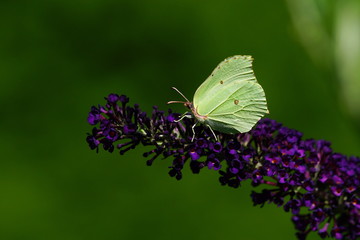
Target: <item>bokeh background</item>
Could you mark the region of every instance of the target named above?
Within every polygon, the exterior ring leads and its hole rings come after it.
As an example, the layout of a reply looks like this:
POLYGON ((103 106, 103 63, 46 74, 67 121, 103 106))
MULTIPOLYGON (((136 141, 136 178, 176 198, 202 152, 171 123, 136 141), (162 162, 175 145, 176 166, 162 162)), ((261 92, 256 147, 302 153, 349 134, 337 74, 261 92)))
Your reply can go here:
MULTIPOLYGON (((104 103, 104 97, 110 93, 127 94, 132 103, 138 103, 142 109, 149 112, 154 104, 166 110, 166 101, 179 99, 179 95, 169 88, 175 86, 189 98, 220 61, 235 54, 249 54, 255 57, 254 67, 258 80, 265 89, 271 114, 267 116, 302 132, 305 138, 325 139, 332 142, 333 150, 349 155, 360 155, 360 8, 358 0, 340 1, 264 1, 242 0, 207 1, 173 0, 132 1, 114 0, 89 0, 19 1, 1 0, 0 5, 0 147, 1 151, 0 172, 0 239, 73 240, 110 239, 194 239, 198 240, 233 239, 295 239, 293 226, 289 214, 273 206, 253 207, 249 194, 252 189, 246 182, 240 190, 219 186, 217 172, 205 170, 198 176, 185 169, 183 180, 177 181, 167 175, 170 160, 156 161, 152 167, 147 167, 140 148, 121 156, 115 152, 111 154, 101 150, 99 154, 89 149, 85 141, 86 133, 92 130, 86 121, 90 106, 104 103)), ((174 104, 173 109, 182 113, 184 108, 174 104)), ((313 233, 309 239, 319 239, 313 233)))

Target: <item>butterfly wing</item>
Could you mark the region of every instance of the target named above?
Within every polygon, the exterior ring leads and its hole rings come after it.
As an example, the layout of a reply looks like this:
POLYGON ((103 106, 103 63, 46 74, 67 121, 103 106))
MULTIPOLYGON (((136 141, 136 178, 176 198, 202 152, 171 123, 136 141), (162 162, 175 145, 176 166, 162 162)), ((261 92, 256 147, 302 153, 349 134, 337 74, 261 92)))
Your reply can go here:
POLYGON ((236 81, 222 88, 220 92, 224 91, 227 94, 223 101, 217 103, 212 105, 213 107, 211 111, 206 114, 207 118, 204 122, 210 126, 215 130, 226 133, 230 133, 247 132, 268 112, 266 100, 264 91, 260 85, 256 82, 246 81, 236 81))
POLYGON ((199 106, 198 110, 205 114, 209 112, 211 107, 214 106, 208 101, 212 98, 212 102, 216 102, 223 101, 226 95, 222 94, 219 94, 219 89, 224 89, 228 85, 235 81, 244 81, 257 82, 252 67, 252 63, 253 59, 251 56, 241 55, 235 55, 237 56, 230 57, 221 62, 213 71, 209 77, 203 82, 195 92, 193 102, 194 106, 199 106))

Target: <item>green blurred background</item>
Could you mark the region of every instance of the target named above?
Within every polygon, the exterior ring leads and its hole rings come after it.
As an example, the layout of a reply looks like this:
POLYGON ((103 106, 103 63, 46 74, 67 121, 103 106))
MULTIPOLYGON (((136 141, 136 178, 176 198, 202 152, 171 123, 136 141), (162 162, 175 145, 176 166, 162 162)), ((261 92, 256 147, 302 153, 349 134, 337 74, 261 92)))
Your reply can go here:
MULTIPOLYGON (((105 0, 99 1, 62 0, 44 1, 1 0, 0 5, 0 123, 2 128, 0 142, 2 155, 0 170, 0 239, 72 240, 111 239, 208 239, 295 239, 293 226, 288 213, 267 204, 263 209, 253 207, 249 194, 252 188, 247 184, 238 190, 220 186, 217 172, 204 170, 200 175, 194 175, 186 168, 183 180, 177 181, 167 175, 170 160, 156 161, 152 167, 146 167, 141 148, 122 156, 115 152, 110 154, 101 150, 99 154, 89 149, 85 141, 86 133, 92 130, 86 121, 90 106, 104 103, 103 97, 110 93, 127 94, 132 103, 139 103, 142 109, 149 112, 154 104, 165 110, 167 100, 177 100, 180 96, 169 88, 175 86, 189 98, 221 60, 234 54, 249 54, 255 57, 254 67, 258 79, 265 89, 271 114, 267 116, 303 132, 306 138, 325 139, 331 141, 334 150, 349 155, 360 155, 359 110, 360 70, 360 9, 358 1, 263 1, 241 0, 207 1, 171 0, 135 1, 105 0)), ((175 111, 184 112, 183 106, 173 105, 175 111)), ((314 233, 309 239, 319 239, 314 233)))

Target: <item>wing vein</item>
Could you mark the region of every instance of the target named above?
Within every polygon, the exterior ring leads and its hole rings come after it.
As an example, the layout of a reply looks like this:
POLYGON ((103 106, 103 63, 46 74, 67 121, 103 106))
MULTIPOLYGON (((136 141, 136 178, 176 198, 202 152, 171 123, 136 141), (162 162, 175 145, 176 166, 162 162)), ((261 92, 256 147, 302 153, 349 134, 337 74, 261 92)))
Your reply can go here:
MULTIPOLYGON (((239 76, 248 74, 253 73, 253 70, 246 72, 242 72, 231 76, 225 79, 221 79, 224 81, 226 81, 232 78, 237 77, 239 76)), ((249 77, 249 81, 251 78, 251 80, 253 79, 257 80, 256 79, 255 75, 253 75, 249 77)))

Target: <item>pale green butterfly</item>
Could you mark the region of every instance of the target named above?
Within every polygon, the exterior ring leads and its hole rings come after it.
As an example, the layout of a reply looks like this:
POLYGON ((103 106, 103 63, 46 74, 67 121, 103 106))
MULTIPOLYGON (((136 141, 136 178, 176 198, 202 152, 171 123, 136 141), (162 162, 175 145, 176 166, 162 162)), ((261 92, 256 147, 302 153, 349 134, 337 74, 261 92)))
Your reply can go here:
MULTIPOLYGON (((237 55, 232 57, 227 58, 218 65, 207 79, 199 86, 194 95, 193 102, 191 102, 179 91, 173 87, 180 94, 185 98, 187 102, 177 101, 171 101, 167 103, 182 103, 191 110, 193 114, 199 122, 208 126, 217 140, 217 138, 212 129, 225 133, 231 134, 248 132, 268 112, 266 97, 263 89, 257 81, 252 68, 253 57, 244 55, 237 55)), ((195 137, 194 129, 195 124, 192 129, 195 137)))

